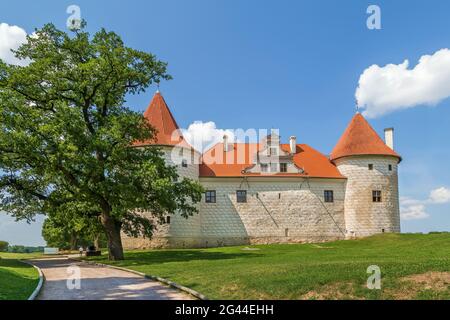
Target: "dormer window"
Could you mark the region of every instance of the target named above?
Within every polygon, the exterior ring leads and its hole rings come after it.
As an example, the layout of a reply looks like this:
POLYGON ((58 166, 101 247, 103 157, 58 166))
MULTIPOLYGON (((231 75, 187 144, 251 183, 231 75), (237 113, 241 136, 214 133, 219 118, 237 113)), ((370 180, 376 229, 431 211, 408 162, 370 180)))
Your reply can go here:
POLYGON ((261 164, 261 172, 266 173, 270 170, 267 169, 269 169, 268 164, 261 164))
POLYGON ((269 150, 269 155, 272 156, 277 156, 278 154, 278 148, 276 147, 270 147, 269 150))
POLYGON ((287 172, 287 163, 280 163, 280 172, 285 173, 287 172))

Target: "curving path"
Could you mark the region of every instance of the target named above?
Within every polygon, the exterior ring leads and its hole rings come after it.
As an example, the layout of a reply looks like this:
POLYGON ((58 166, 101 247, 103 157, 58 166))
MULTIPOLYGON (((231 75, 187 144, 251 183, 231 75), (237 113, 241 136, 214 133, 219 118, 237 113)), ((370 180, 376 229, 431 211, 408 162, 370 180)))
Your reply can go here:
MULTIPOLYGON (((30 260, 31 263, 39 267, 42 271, 45 277, 45 282, 37 300, 191 300, 195 299, 189 295, 155 281, 144 278, 132 273, 107 267, 92 265, 83 262, 79 262, 60 257, 62 258, 53 258, 30 260), (67 279, 71 277, 78 269, 80 272, 80 289, 69 289, 67 283, 67 279), (73 268, 74 265, 81 269, 73 268)), ((69 285, 73 285, 74 281, 69 281, 69 285)))

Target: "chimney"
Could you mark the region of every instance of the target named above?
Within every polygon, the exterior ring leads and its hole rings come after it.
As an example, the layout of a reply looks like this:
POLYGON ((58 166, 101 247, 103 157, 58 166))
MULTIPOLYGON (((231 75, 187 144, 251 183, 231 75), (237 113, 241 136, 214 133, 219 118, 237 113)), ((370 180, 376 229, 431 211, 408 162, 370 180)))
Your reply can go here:
POLYGON ((388 128, 384 130, 385 134, 385 144, 393 150, 394 150, 394 128, 388 128))
POLYGON ((291 154, 295 154, 296 152, 296 138, 295 136, 291 136, 290 139, 290 150, 291 154))
POLYGON ((223 148, 224 152, 228 152, 229 150, 228 141, 228 137, 229 136, 225 135, 223 137, 223 148))

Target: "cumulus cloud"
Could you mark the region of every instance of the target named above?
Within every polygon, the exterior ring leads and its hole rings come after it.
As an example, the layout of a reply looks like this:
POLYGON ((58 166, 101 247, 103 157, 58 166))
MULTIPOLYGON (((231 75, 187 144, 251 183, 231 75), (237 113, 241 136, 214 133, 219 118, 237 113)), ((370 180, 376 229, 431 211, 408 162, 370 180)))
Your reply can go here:
POLYGON ((402 199, 401 201, 401 205, 400 209, 401 213, 401 218, 405 220, 412 220, 425 219, 429 217, 429 215, 426 211, 426 207, 425 205, 420 203, 416 203, 416 201, 412 201, 411 199, 402 199))
POLYGON ((383 67, 377 65, 373 65, 366 69, 361 75, 359 79, 359 84, 355 94, 358 104, 361 108, 365 109, 363 113, 367 118, 375 118, 398 110, 410 108, 421 105, 426 105, 433 106, 450 96, 450 50, 446 48, 438 51, 431 55, 425 55, 421 57, 418 64, 413 68, 409 68, 409 61, 407 60, 400 64, 389 64, 383 67))
POLYGON ((196 121, 189 125, 188 129, 183 129, 182 132, 183 136, 197 151, 201 152, 205 151, 217 143, 223 141, 223 136, 226 135, 228 136, 228 141, 233 142, 235 138, 233 130, 218 129, 215 123, 211 121, 208 122, 196 121))
POLYGON ((446 187, 442 187, 431 191, 430 193, 429 200, 432 203, 440 204, 449 203, 450 201, 450 189, 444 188, 446 187))
POLYGON ((425 219, 430 216, 427 212, 428 205, 443 204, 450 203, 450 189, 444 187, 440 187, 431 191, 429 197, 425 200, 420 200, 414 199, 407 197, 402 197, 400 200, 400 206, 401 218, 405 220, 410 220, 425 219))
POLYGON ((27 60, 21 60, 16 58, 14 54, 11 50, 15 50, 19 48, 22 44, 26 42, 26 38, 27 34, 25 30, 17 26, 11 26, 5 23, 0 23, 0 59, 9 64, 19 65, 22 66, 26 65, 30 62, 27 60))

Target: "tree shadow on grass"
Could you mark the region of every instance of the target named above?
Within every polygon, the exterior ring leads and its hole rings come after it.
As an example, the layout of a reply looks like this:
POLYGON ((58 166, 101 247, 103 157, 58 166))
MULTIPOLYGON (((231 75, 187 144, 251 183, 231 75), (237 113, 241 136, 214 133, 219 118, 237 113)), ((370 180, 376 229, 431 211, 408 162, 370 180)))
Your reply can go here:
POLYGON ((247 258, 254 258, 263 256, 262 254, 251 252, 234 253, 214 252, 203 250, 166 250, 162 251, 156 250, 155 251, 137 252, 132 252, 126 253, 125 258, 126 260, 116 263, 124 266, 129 265, 146 265, 159 264, 169 262, 179 262, 200 261, 209 260, 207 261, 218 260, 223 260, 247 258))
POLYGON ((21 262, 16 259, 3 258, 1 259, 0 260, 0 267, 8 268, 21 269, 26 269, 33 268, 28 265, 29 264, 23 263, 21 262))

